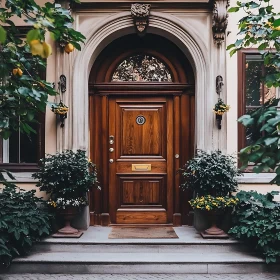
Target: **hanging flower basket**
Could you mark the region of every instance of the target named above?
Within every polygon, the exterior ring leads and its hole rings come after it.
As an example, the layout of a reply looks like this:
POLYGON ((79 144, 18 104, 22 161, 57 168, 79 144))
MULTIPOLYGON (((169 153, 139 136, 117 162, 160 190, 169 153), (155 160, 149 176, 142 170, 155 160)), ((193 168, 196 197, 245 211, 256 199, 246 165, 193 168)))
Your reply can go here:
POLYGON ((213 109, 213 113, 214 112, 216 116, 216 120, 218 125, 218 129, 221 129, 221 123, 223 114, 229 111, 230 107, 229 105, 225 104, 221 98, 219 98, 217 103, 215 105, 213 109))
POLYGON ((57 104, 52 105, 51 109, 53 113, 54 112, 58 117, 59 115, 59 119, 61 123, 60 126, 63 127, 64 127, 64 121, 67 117, 67 112, 68 114, 69 108, 61 101, 57 104))

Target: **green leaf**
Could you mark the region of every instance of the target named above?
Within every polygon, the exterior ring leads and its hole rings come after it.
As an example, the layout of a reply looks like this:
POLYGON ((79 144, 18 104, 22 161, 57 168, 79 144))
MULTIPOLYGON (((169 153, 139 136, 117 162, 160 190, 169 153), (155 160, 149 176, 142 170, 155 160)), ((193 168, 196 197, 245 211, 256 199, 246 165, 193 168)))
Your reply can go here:
POLYGON ((2 136, 6 141, 10 136, 11 134, 11 131, 8 130, 4 130, 4 132, 3 130, 1 134, 2 136))
POLYGON ((31 91, 33 91, 29 88, 25 87, 20 87, 18 90, 19 93, 25 96, 29 96, 31 91))
POLYGON ((276 142, 277 140, 278 142, 279 137, 271 137, 273 138, 269 137, 271 138, 266 138, 264 141, 267 146, 268 146, 276 142))
POLYGON ((247 153, 251 151, 251 146, 247 146, 249 147, 246 147, 240 150, 240 153, 247 153))
POLYGON ((40 36, 40 33, 38 29, 34 29, 30 30, 27 34, 26 39, 27 37, 27 42, 29 43, 34 40, 38 40, 40 36))
POLYGON ((6 170, 5 171, 6 175, 7 174, 10 179, 15 180, 15 178, 12 174, 12 173, 6 170))
POLYGON ((276 21, 275 19, 272 25, 274 26, 272 27, 276 27, 280 26, 280 19, 276 19, 276 21))
POLYGON ((250 8, 254 9, 259 7, 261 5, 256 3, 257 2, 252 1, 250 3, 249 2, 250 8))
POLYGON ((236 40, 235 45, 237 47, 238 47, 242 44, 243 40, 244 39, 238 39, 240 40, 236 40))
POLYGON ((249 126, 253 124, 254 122, 254 118, 253 118, 249 115, 245 115, 241 116, 238 120, 238 122, 242 123, 244 126, 249 126))
POLYGON ((233 56, 237 51, 237 49, 234 49, 230 51, 230 56, 233 56))
POLYGON ((227 46, 227 50, 231 50, 230 49, 235 47, 235 44, 229 44, 231 45, 227 46))
POLYGON ((232 7, 228 9, 228 11, 229 13, 238 12, 240 8, 238 7, 232 7))
POLYGON ((263 167, 258 165, 259 166, 256 166, 253 168, 253 172, 257 173, 261 173, 263 171, 263 167))
POLYGON ((33 111, 28 111, 27 113, 27 117, 28 121, 32 121, 33 120, 35 115, 33 111))
POLYGON ((7 33, 5 29, 1 26, 0 27, 0 43, 4 44, 6 40, 7 36, 7 33))
POLYGON ((280 31, 278 30, 274 30, 271 36, 272 39, 278 38, 280 35, 280 31))
POLYGON ((265 43, 262 43, 258 48, 258 50, 262 50, 266 49, 269 45, 266 41, 265 43))
POLYGON ((25 123, 21 123, 21 127, 27 135, 31 133, 29 132, 33 132, 35 135, 37 133, 36 130, 33 129, 29 124, 25 123))

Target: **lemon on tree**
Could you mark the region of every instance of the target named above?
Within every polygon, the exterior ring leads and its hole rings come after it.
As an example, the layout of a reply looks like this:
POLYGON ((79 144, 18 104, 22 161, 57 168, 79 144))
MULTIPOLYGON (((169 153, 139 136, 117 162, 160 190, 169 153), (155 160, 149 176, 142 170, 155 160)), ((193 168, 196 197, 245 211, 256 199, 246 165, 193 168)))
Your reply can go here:
POLYGON ((31 42, 30 40, 29 46, 30 44, 30 48, 32 55, 37 55, 42 56, 42 55, 44 51, 43 44, 38 40, 32 40, 31 42))
POLYGON ((16 76, 16 75, 21 76, 23 75, 23 71, 19 68, 14 68, 12 71, 13 75, 16 76))
POLYGON ((45 42, 43 42, 43 52, 41 56, 43 57, 41 58, 48 58, 52 53, 52 47, 50 46, 51 45, 45 42))
POLYGON ((67 54, 68 52, 68 54, 74 51, 75 48, 74 48, 73 44, 69 43, 65 46, 65 48, 64 49, 67 54))
POLYGON ((30 47, 32 55, 38 55, 42 57, 43 58, 48 58, 52 53, 52 48, 48 43, 39 41, 40 40, 33 40, 29 43, 30 45, 30 47))
POLYGON ((39 30, 37 29, 33 29, 29 31, 27 35, 27 41, 29 44, 32 55, 38 55, 42 57, 43 58, 48 58, 52 53, 52 48, 49 44, 44 41, 40 40, 42 39, 42 36, 39 30))

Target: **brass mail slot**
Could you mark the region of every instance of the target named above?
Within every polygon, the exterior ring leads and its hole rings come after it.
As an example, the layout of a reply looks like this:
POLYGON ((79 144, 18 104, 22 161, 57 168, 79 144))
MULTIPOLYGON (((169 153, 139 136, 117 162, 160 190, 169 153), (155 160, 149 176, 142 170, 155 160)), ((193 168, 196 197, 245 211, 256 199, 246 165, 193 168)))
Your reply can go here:
POLYGON ((132 171, 151 171, 151 164, 132 164, 132 171))

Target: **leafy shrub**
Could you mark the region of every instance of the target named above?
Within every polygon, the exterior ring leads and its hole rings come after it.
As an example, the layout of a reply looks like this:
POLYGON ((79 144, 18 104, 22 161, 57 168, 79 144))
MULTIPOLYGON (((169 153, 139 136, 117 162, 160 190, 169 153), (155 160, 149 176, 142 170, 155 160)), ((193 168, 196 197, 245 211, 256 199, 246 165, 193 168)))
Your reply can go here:
POLYGON ((8 266, 13 258, 27 253, 35 242, 41 238, 50 234, 50 222, 51 216, 45 210, 43 201, 35 196, 35 190, 27 191, 21 190, 13 184, 9 183, 4 183, 5 186, 0 194, 0 266, 8 266))
POLYGON ((181 185, 182 190, 189 189, 195 191, 196 195, 200 196, 209 194, 217 196, 225 196, 229 195, 237 189, 237 176, 241 176, 241 173, 236 166, 235 158, 230 155, 225 155, 220 151, 207 152, 198 150, 197 155, 192 159, 187 162, 181 170, 184 181, 181 185))
POLYGON ((45 191, 50 194, 53 199, 61 198, 66 199, 74 199, 82 197, 85 197, 90 188, 94 186, 98 187, 97 184, 97 175, 96 166, 92 163, 88 161, 85 151, 81 150, 74 152, 70 150, 66 150, 61 153, 57 153, 54 155, 47 155, 47 157, 40 160, 39 167, 39 172, 32 175, 35 178, 39 180, 37 185, 41 191, 45 191))
POLYGON ((234 226, 230 229, 229 233, 235 237, 244 241, 255 248, 263 254, 266 258, 266 263, 275 262, 280 255, 280 203, 273 201, 274 195, 279 193, 277 192, 272 192, 265 195, 252 191, 248 192, 242 191, 236 195, 240 202, 236 207, 234 212, 233 219, 234 226))

